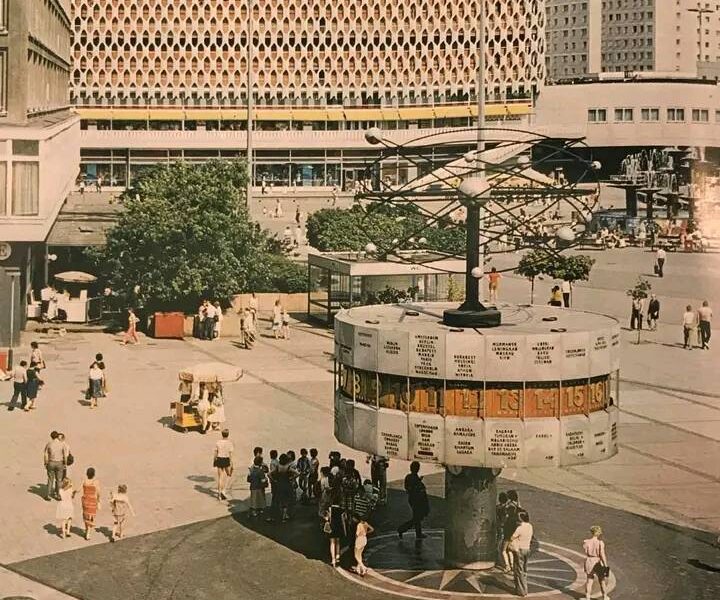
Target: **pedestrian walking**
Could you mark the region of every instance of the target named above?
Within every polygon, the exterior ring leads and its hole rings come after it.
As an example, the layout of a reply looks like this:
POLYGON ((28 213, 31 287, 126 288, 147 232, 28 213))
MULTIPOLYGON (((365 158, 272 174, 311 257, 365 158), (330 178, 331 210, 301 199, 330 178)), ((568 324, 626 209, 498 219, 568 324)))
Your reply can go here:
POLYGON ((114 522, 110 540, 113 542, 124 537, 125 528, 127 521, 128 515, 136 516, 135 512, 128 496, 128 489, 126 484, 119 484, 116 492, 111 492, 110 506, 114 522))
POLYGON ((86 184, 84 179, 81 179, 79 183, 79 191, 81 196, 84 196, 85 191, 86 187, 86 184))
POLYGON ((519 523, 519 514, 522 510, 520 506, 518 494, 514 489, 507 492, 507 501, 505 505, 505 518, 503 522, 503 536, 504 540, 503 549, 503 557, 508 570, 507 572, 513 571, 514 567, 514 557, 511 546, 511 539, 519 523))
POLYGON ((656 253, 656 259, 655 272, 658 277, 663 278, 664 276, 664 267, 666 259, 666 252, 663 247, 659 247, 656 253))
POLYGON ((373 454, 369 456, 371 481, 373 486, 378 489, 378 505, 387 505, 387 470, 389 466, 389 460, 385 457, 373 454))
POLYGON ((500 280, 502 276, 497 271, 496 267, 492 267, 491 271, 488 276, 489 298, 490 302, 497 302, 498 298, 498 292, 500 280))
POLYGON ((27 403, 23 410, 28 411, 35 409, 35 403, 43 382, 38 375, 39 367, 31 365, 26 372, 26 389, 27 403))
POLYGON ((295 221, 297 226, 300 226, 301 222, 301 214, 299 205, 297 205, 295 213, 295 221))
POLYGON ((412 511, 412 518, 406 522, 400 525, 397 531, 400 538, 402 539, 404 533, 412 527, 414 527, 417 541, 426 537, 422 532, 422 520, 430 514, 429 503, 426 488, 420 475, 419 477, 420 463, 417 461, 413 461, 410 466, 410 473, 405 477, 404 486, 407 496, 408 502, 412 511))
POLYGON ((508 500, 506 492, 499 492, 496 508, 496 522, 497 544, 497 553, 498 557, 496 562, 503 572, 510 573, 510 565, 507 555, 506 557, 504 530, 507 513, 506 507, 508 500))
POLYGON ((277 299, 274 304, 273 309, 272 326, 272 330, 274 334, 275 340, 279 339, 280 332, 282 325, 282 318, 283 308, 280 299, 277 299))
POLYGON ((571 295, 572 289, 571 282, 564 279, 561 283, 561 291, 563 299, 563 304, 564 308, 570 308, 571 304, 571 295))
POLYGON ((27 361, 21 360, 18 366, 14 367, 11 376, 13 383, 13 393, 8 407, 8 411, 13 411, 17 403, 18 397, 21 401, 21 408, 25 409, 27 402, 27 361))
POLYGON ((290 317, 286 309, 283 308, 281 316, 281 327, 282 335, 283 339, 288 340, 290 339, 290 317))
POLYGON ((138 344, 139 340, 137 332, 137 324, 139 321, 139 319, 132 308, 128 308, 128 327, 124 335, 123 344, 125 345, 131 342, 134 344, 138 344))
POLYGON ((86 471, 86 478, 82 485, 82 490, 81 503, 83 519, 85 527, 85 539, 89 540, 95 527, 95 520, 100 504, 100 484, 96 478, 96 472, 93 467, 89 467, 86 471))
POLYGON ((267 477, 263 463, 262 455, 254 455, 253 463, 249 468, 247 481, 250 485, 250 517, 258 517, 262 515, 266 508, 266 490, 268 483, 267 477))
POLYGON ((704 300, 702 305, 698 310, 698 319, 701 349, 709 349, 709 344, 711 336, 711 325, 713 313, 708 301, 704 300))
POLYGON ((274 214, 275 218, 280 218, 283 216, 283 212, 282 203, 279 197, 278 199, 277 197, 275 205, 274 214))
POLYGON ((325 515, 325 522, 323 526, 323 531, 328 535, 331 561, 333 567, 338 566, 340 559, 340 539, 345 536, 345 532, 342 508, 340 505, 342 494, 339 481, 335 479, 331 482, 329 490, 329 507, 325 515))
POLYGON ((241 326, 242 338, 245 349, 252 349, 254 345, 256 335, 255 316, 251 311, 249 307, 245 307, 241 315, 241 326))
POLYGON ((271 492, 271 502, 270 513, 265 520, 267 522, 272 522, 276 518, 279 513, 278 494, 276 488, 276 479, 275 474, 279 466, 278 453, 276 449, 271 449, 269 453, 270 459, 268 470, 268 476, 271 492))
POLYGON ((59 502, 56 508, 56 518, 60 524, 60 532, 59 534, 61 538, 69 538, 71 527, 74 516, 74 507, 73 500, 76 493, 69 478, 64 478, 61 483, 59 491, 59 502))
POLYGON ((229 440, 229 429, 224 429, 221 434, 221 439, 217 441, 214 451, 213 465, 216 469, 217 496, 219 500, 226 500, 227 488, 233 473, 233 462, 234 446, 233 442, 229 440))
POLYGON ((648 326, 651 331, 655 331, 657 328, 657 324, 659 319, 660 313, 660 302, 657 298, 655 294, 652 294, 650 301, 648 305, 647 316, 647 322, 648 326))
POLYGON ((610 600, 608 595, 605 581, 609 573, 609 569, 605 547, 605 543, 601 538, 603 533, 600 526, 594 526, 590 528, 591 538, 584 540, 583 545, 583 549, 586 557, 584 565, 584 570, 587 576, 586 585, 586 592, 585 596, 586 600, 590 600, 592 593, 592 589, 595 578, 597 578, 603 596, 603 600, 610 600))
POLYGON ((67 448, 63 441, 59 439, 59 433, 53 430, 50 435, 50 440, 46 445, 44 451, 44 463, 47 474, 47 480, 45 501, 50 501, 51 498, 60 499, 59 492, 61 483, 63 479, 63 473, 66 466, 67 454, 67 448))
POLYGON ((207 421, 211 428, 216 431, 226 422, 226 417, 223 398, 219 382, 214 384, 207 384, 210 386, 212 398, 210 402, 210 406, 207 417, 207 421))
POLYGON ((100 366, 99 361, 94 361, 90 368, 88 377, 89 381, 90 401, 90 408, 93 409, 98 406, 98 399, 104 396, 104 377, 105 379, 104 371, 100 366))
POLYGON ((308 451, 305 447, 300 450, 300 456, 297 461, 295 467, 298 473, 297 483, 301 493, 301 502, 305 503, 309 500, 310 494, 309 490, 310 484, 311 463, 308 455, 308 451))
POLYGON ((510 547, 513 554, 514 572, 514 578, 516 594, 523 597, 528 596, 527 573, 527 567, 533 533, 533 528, 529 521, 529 514, 525 511, 520 511, 518 514, 519 523, 516 528, 510 539, 510 547))
POLYGON ((692 350, 693 341, 695 341, 698 323, 698 314, 693 310, 691 305, 687 305, 682 321, 683 325, 683 348, 690 350, 692 350))
POLYGON ((630 328, 633 330, 638 329, 642 330, 643 317, 644 307, 644 299, 639 297, 633 297, 631 307, 631 311, 630 328))
POLYGON ((30 361, 30 367, 35 367, 38 371, 46 368, 46 366, 42 352, 39 347, 38 342, 34 341, 29 345, 31 346, 30 361))
POLYGON ((74 464, 74 458, 72 454, 68 443, 67 443, 65 434, 61 432, 58 432, 58 440, 63 446, 65 457, 61 480, 68 477, 68 467, 74 464))
POLYGON ((368 570, 363 561, 363 554, 364 550, 367 545, 367 536, 373 533, 374 529, 365 519, 360 519, 356 526, 354 552, 355 559, 357 564, 353 571, 364 577, 368 570))
POLYGON ((286 454, 281 454, 278 460, 278 466, 273 475, 275 479, 275 489, 278 498, 277 505, 280 517, 282 522, 287 522, 290 517, 290 508, 293 503, 292 498, 294 491, 294 481, 298 474, 296 470, 292 466, 290 457, 286 454))

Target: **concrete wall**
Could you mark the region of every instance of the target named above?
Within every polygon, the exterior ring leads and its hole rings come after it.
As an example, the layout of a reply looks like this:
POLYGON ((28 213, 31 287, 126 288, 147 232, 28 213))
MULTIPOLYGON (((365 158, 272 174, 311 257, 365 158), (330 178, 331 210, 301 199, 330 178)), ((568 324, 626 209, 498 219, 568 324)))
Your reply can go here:
POLYGON ((17 344, 20 338, 20 331, 24 328, 26 319, 26 296, 30 271, 31 246, 27 244, 13 244, 11 257, 0 263, 0 348, 11 347, 17 344))

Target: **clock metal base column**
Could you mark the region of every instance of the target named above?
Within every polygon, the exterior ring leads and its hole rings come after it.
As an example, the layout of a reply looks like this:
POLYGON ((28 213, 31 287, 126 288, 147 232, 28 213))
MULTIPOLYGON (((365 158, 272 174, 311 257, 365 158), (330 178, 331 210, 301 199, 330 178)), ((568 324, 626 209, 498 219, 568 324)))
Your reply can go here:
POLYGON ((445 476, 445 498, 447 519, 445 529, 445 562, 452 567, 483 570, 492 568, 496 563, 498 553, 496 529, 496 471, 487 468, 447 466, 445 476))

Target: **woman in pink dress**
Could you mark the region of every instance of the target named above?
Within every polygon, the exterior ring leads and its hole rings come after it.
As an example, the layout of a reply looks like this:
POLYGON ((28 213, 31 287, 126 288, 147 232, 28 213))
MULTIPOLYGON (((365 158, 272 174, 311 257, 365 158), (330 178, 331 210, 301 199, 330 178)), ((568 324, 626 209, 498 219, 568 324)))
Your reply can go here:
POLYGON ((136 327, 139 320, 131 307, 128 311, 128 328, 125 334, 123 343, 126 344, 130 342, 130 341, 134 344, 138 344, 139 340, 136 327))
POLYGON ((585 572, 587 576, 586 587, 586 600, 590 600, 594 579, 597 577, 604 600, 609 600, 606 587, 605 580, 606 574, 605 569, 608 565, 604 541, 600 539, 602 535, 602 529, 598 526, 593 526, 590 530, 592 537, 583 541, 583 547, 586 557, 584 567, 585 572))

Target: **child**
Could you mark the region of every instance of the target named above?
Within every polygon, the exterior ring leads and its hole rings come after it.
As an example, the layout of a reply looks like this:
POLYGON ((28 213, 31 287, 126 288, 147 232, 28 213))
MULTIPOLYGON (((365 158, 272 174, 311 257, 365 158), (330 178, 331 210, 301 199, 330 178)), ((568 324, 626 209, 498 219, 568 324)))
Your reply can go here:
POLYGON ((298 482, 301 493, 301 502, 306 503, 309 499, 309 494, 308 490, 309 484, 309 480, 311 469, 311 464, 308 455, 307 449, 303 448, 300 451, 300 458, 298 459, 295 467, 298 472, 298 482))
POLYGON ((262 455, 260 454, 254 457, 253 463, 249 468, 247 480, 250 485, 250 513, 251 517, 257 517, 262 515, 266 507, 266 503, 265 490, 268 484, 266 474, 262 460, 262 455))
POLYGON ((281 317, 282 319, 282 335, 285 340, 290 340, 290 318, 287 310, 283 309, 281 317))
POLYGON ((319 498, 319 491, 317 488, 319 481, 319 467, 318 450, 315 448, 310 448, 310 469, 308 489, 309 498, 319 498))
POLYGON ((110 499, 111 510, 114 520, 111 538, 113 542, 118 539, 120 539, 124 536, 123 529, 128 513, 135 516, 136 514, 130 502, 127 492, 127 485, 120 484, 116 493, 111 492, 111 501, 110 499))
POLYGON ((60 501, 57 505, 56 512, 56 517, 61 525, 59 534, 61 538, 69 538, 74 511, 73 499, 76 493, 71 482, 68 478, 63 478, 59 492, 60 501))
POLYGON ((367 536, 373 532, 374 528, 365 521, 361 519, 356 526, 356 533, 354 553, 357 564, 354 571, 363 577, 366 574, 368 569, 363 562, 363 553, 367 543, 367 536))

